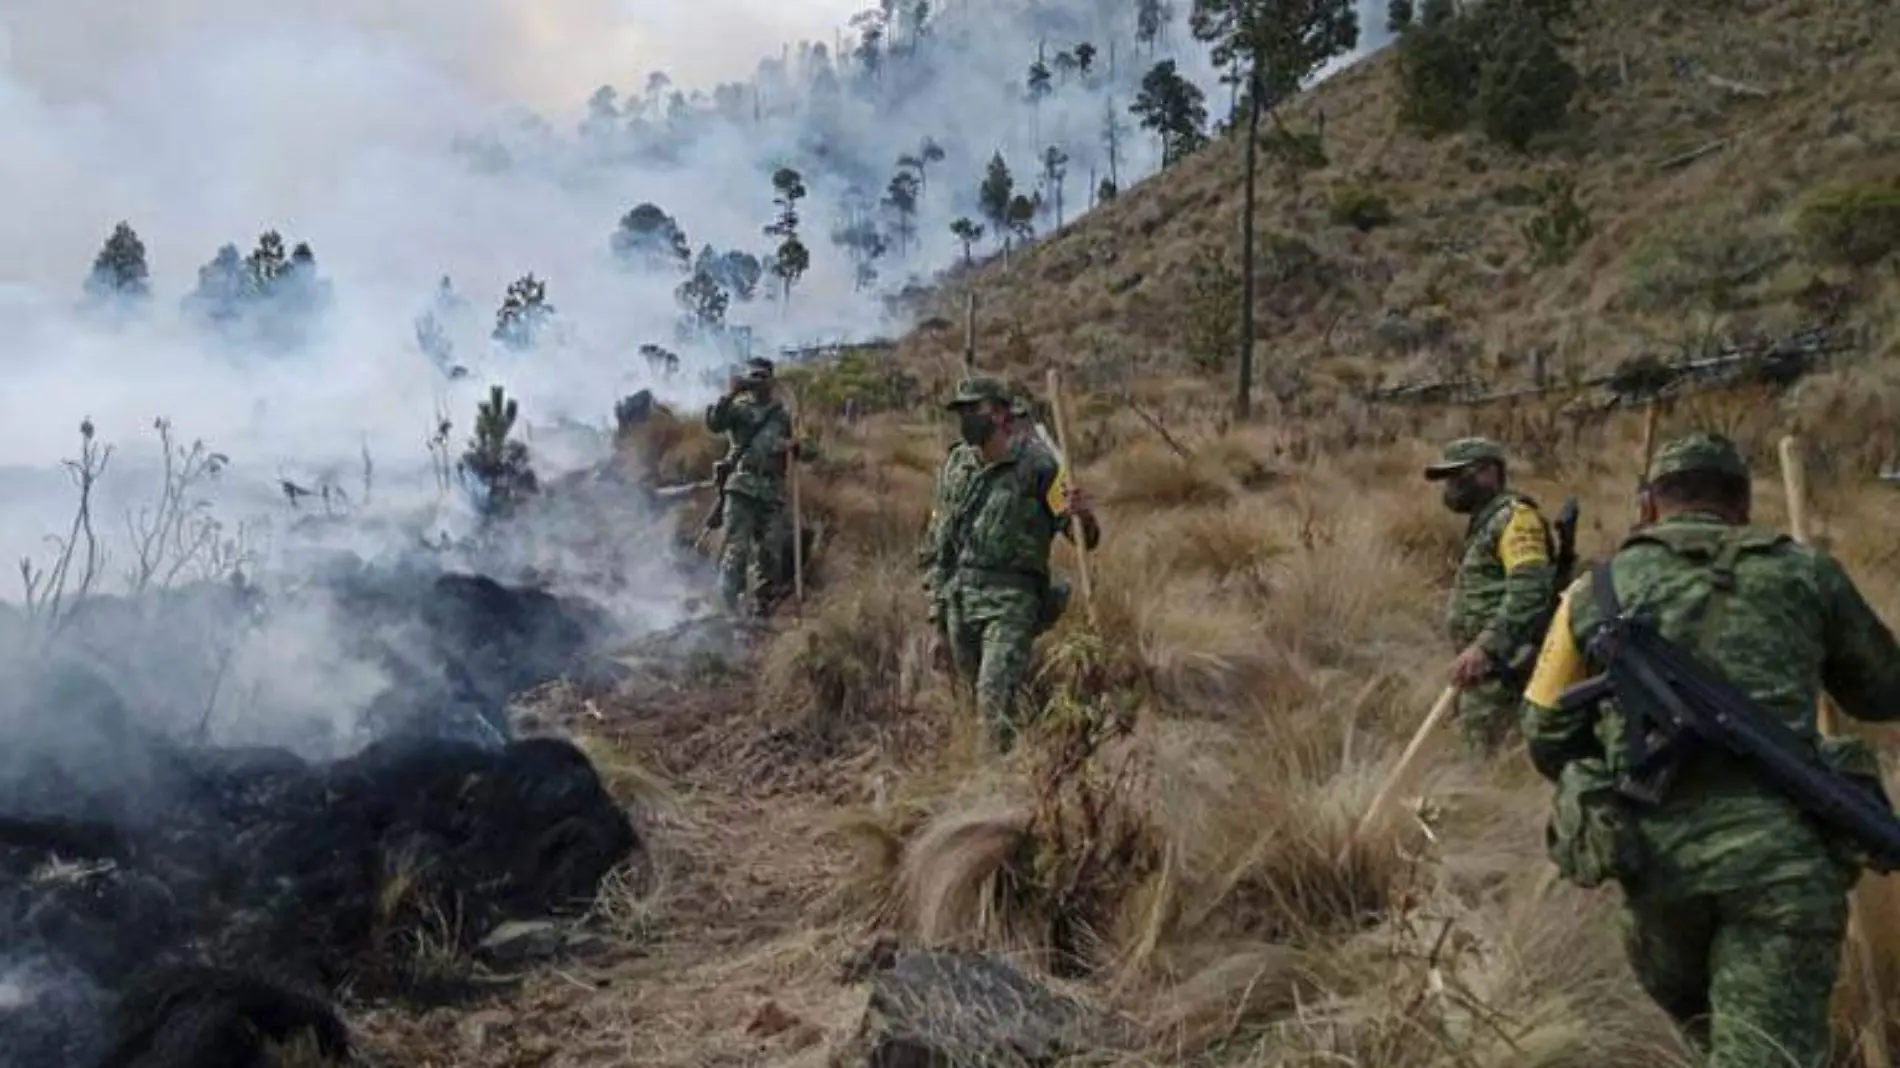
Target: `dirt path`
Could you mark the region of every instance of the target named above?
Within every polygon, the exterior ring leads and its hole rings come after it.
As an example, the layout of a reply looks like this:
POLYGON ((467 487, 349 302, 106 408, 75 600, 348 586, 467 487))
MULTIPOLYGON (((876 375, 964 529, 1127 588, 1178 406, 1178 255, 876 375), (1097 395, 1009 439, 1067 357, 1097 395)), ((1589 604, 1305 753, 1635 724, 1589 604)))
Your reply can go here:
POLYGON ((575 723, 617 795, 640 795, 643 829, 652 845, 652 869, 644 887, 626 882, 607 888, 601 908, 613 935, 602 952, 536 970, 522 985, 473 1004, 416 1012, 392 1006, 352 1014, 374 1063, 416 1068, 590 1068, 612 1064, 694 1067, 822 1065, 828 1032, 854 1024, 863 997, 837 981, 838 966, 851 943, 846 924, 813 922, 850 855, 831 829, 843 807, 861 793, 867 754, 821 764, 779 752, 788 744, 754 717, 744 690, 730 687, 711 692, 674 691, 606 705, 575 723))

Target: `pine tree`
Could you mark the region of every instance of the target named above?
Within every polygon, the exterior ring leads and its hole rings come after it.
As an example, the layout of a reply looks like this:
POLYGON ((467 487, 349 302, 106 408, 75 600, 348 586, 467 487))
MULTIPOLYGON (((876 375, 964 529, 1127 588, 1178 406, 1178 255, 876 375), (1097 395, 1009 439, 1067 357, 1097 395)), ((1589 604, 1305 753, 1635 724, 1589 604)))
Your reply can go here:
POLYGON ((90 297, 126 300, 142 300, 149 297, 149 271, 144 244, 129 224, 122 220, 115 227, 96 256, 85 284, 85 290, 90 297))
POLYGON ((1250 419, 1254 332, 1254 242, 1259 126, 1263 115, 1287 101, 1326 61, 1352 50, 1358 43, 1359 28, 1354 0, 1196 0, 1190 21, 1195 37, 1213 44, 1213 63, 1232 70, 1245 84, 1248 112, 1245 137, 1241 253, 1242 269, 1236 418, 1250 419))
POLYGON ((979 207, 990 226, 990 231, 1007 251, 1010 226, 1009 208, 1014 191, 1014 180, 1000 151, 993 155, 987 166, 985 177, 979 188, 978 195, 979 207))
POLYGON ((538 480, 531 466, 529 448, 511 435, 519 415, 517 401, 506 396, 502 385, 493 385, 488 399, 479 404, 473 435, 458 465, 466 483, 471 481, 478 496, 478 508, 485 523, 514 515, 525 501, 538 491, 538 480))
POLYGON ((892 216, 892 232, 896 239, 897 249, 900 256, 906 253, 916 234, 916 218, 922 178, 914 170, 900 169, 893 176, 887 186, 885 195, 881 203, 892 216))
POLYGON ((1056 227, 1060 229, 1064 222, 1063 195, 1069 157, 1061 148, 1052 144, 1045 149, 1042 160, 1042 184, 1044 189, 1048 190, 1053 203, 1056 227))
POLYGON ((691 259, 691 253, 685 233, 673 216, 653 203, 642 203, 623 215, 610 239, 610 247, 615 257, 625 264, 663 270, 687 270, 691 259))
POLYGON ((773 174, 774 202, 779 210, 774 222, 763 229, 766 235, 779 238, 780 242, 773 255, 771 272, 781 281, 781 299, 788 305, 792 288, 810 267, 810 253, 798 235, 799 218, 796 203, 808 194, 800 172, 788 167, 781 167, 773 174))
POLYGON ((986 228, 967 217, 959 217, 950 224, 950 229, 953 234, 962 244, 964 262, 967 267, 973 264, 972 249, 973 244, 982 238, 986 228))
POLYGON ((1180 75, 1174 60, 1163 60, 1154 65, 1143 77, 1137 96, 1129 111, 1140 118, 1141 127, 1155 132, 1161 143, 1163 168, 1176 163, 1206 143, 1205 127, 1207 119, 1204 95, 1200 88, 1180 75))
POLYGON ((703 270, 696 271, 675 289, 675 298, 684 313, 683 325, 688 336, 706 336, 718 334, 724 327, 726 314, 731 298, 710 273, 703 270))
POLYGON ((510 283, 496 315, 496 325, 491 335, 496 340, 517 351, 531 348, 539 338, 540 332, 556 310, 546 299, 546 283, 531 272, 510 283))

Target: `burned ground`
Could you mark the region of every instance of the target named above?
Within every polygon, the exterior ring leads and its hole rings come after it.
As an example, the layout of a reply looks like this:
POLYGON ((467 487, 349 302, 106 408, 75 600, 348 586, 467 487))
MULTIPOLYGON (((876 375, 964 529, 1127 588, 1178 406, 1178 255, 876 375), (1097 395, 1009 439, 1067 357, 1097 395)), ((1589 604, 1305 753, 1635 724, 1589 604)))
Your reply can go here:
MULTIPOLYGON (((160 649, 84 664, 79 654, 48 661, 9 693, 13 731, 0 762, 0 939, 9 949, 0 992, 0 1065, 153 1067, 260 1064, 264 1047, 301 1035, 321 1053, 340 1054, 348 1040, 326 996, 344 988, 360 996, 420 992, 422 950, 462 955, 499 924, 583 909, 609 871, 641 854, 643 843, 585 755, 565 740, 509 737, 505 707, 511 695, 558 676, 584 676, 588 655, 610 626, 599 608, 477 576, 350 567, 324 577, 322 592, 356 637, 354 652, 395 669, 360 726, 376 740, 341 760, 312 759, 289 748, 212 746, 138 705, 140 667, 162 662, 160 649)), ((185 657, 210 623, 254 626, 299 602, 202 587, 172 596, 195 607, 189 627, 142 627, 138 633, 185 657)), ((66 650, 110 648, 153 607, 103 599, 76 615, 66 650)))

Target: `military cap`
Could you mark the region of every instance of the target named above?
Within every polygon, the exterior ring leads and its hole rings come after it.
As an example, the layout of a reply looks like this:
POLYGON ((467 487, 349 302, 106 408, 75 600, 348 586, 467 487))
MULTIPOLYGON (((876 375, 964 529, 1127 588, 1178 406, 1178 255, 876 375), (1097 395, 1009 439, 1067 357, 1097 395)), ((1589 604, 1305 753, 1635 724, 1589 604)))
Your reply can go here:
POLYGON ((1429 480, 1443 480, 1476 463, 1484 461, 1504 462, 1505 454, 1501 445, 1491 439, 1482 437, 1466 437, 1449 442, 1443 449, 1438 460, 1425 468, 1424 477, 1429 480))
POLYGON ((747 380, 758 380, 769 381, 774 378, 774 366, 771 360, 760 357, 752 357, 745 360, 745 369, 741 377, 747 380))
POLYGON ((1690 471, 1706 471, 1747 479, 1749 475, 1748 466, 1740 451, 1730 439, 1721 435, 1697 432, 1669 442, 1658 449, 1651 466, 1650 477, 1654 479, 1690 471))
POLYGON ((958 385, 955 393, 946 404, 946 408, 961 408, 987 401, 992 401, 1012 406, 1017 402, 1005 384, 999 379, 986 376, 977 376, 962 380, 958 385))

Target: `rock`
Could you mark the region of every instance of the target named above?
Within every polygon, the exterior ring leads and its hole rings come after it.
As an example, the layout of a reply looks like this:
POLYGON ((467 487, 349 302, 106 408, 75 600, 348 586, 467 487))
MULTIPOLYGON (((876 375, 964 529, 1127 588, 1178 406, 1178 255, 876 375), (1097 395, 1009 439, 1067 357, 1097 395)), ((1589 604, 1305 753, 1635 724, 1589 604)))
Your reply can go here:
POLYGON ((565 942, 564 933, 554 923, 544 920, 505 922, 495 929, 477 945, 477 953, 485 963, 500 966, 518 965, 529 961, 549 959, 559 954, 565 942))
POLYGON ((870 999, 856 1034, 831 1056, 832 1068, 1040 1068, 1076 1055, 1129 1049, 1135 1044, 1136 1028, 1121 1017, 1057 994, 1002 961, 984 954, 958 951, 915 951, 896 953, 887 966, 872 974, 870 999))
POLYGON ((549 920, 507 921, 493 929, 476 947, 476 954, 484 963, 497 967, 509 967, 566 957, 584 956, 604 951, 609 944, 599 935, 558 924, 549 920))

